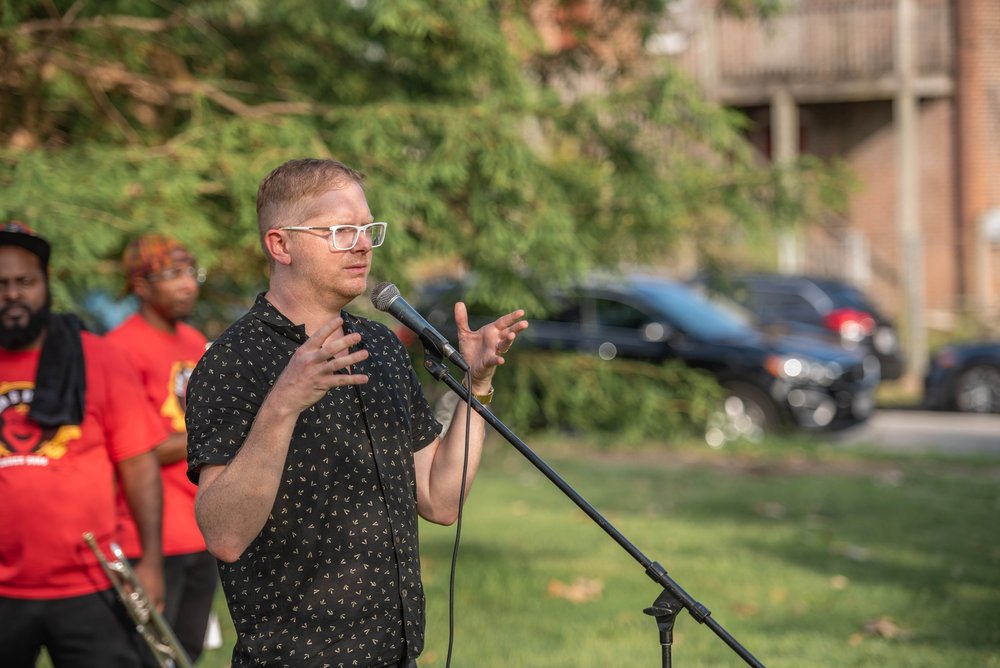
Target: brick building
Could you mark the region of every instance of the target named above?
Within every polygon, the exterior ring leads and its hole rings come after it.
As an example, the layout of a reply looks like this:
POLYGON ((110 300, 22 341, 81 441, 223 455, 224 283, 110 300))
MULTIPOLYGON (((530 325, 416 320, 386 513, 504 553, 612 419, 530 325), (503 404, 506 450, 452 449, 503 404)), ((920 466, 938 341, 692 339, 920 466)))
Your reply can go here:
POLYGON ((812 221, 809 227, 783 243, 779 269, 839 276, 857 283, 901 323, 913 375, 919 374, 926 359, 929 331, 1000 330, 1000 0, 789 0, 785 12, 767 22, 718 14, 713 0, 675 0, 667 29, 654 41, 698 82, 709 98, 742 111, 753 121, 750 138, 763 154, 778 161, 803 153, 842 159, 850 165, 861 183, 842 219, 812 221))

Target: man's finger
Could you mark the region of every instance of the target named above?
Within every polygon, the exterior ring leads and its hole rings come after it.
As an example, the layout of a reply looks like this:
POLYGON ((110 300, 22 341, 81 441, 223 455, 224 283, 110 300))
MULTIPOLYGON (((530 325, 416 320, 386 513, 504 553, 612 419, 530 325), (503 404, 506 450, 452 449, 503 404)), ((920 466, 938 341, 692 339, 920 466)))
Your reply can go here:
POLYGON ((315 350, 320 349, 329 337, 342 326, 343 322, 342 318, 338 316, 323 324, 313 333, 301 347, 310 350, 315 350))
POLYGON ((369 357, 367 350, 362 349, 351 354, 339 357, 330 358, 327 362, 329 368, 336 372, 340 370, 363 361, 369 357))
POLYGON ((462 301, 455 303, 454 314, 455 323, 459 330, 468 330, 468 317, 466 305, 462 301))
POLYGON ((321 350, 325 357, 329 358, 340 352, 348 349, 361 341, 361 337, 360 333, 352 333, 345 336, 336 338, 328 338, 321 348, 321 350))
POLYGON ((507 329, 513 326, 518 326, 522 329, 527 326, 527 322, 522 320, 525 314, 524 310, 519 309, 502 316, 495 321, 494 325, 500 329, 507 329), (523 322, 524 326, 521 326, 521 322, 523 322))
POLYGON ((369 377, 365 374, 352 374, 348 375, 342 374, 337 374, 334 384, 343 386, 348 385, 356 385, 367 384, 369 377))

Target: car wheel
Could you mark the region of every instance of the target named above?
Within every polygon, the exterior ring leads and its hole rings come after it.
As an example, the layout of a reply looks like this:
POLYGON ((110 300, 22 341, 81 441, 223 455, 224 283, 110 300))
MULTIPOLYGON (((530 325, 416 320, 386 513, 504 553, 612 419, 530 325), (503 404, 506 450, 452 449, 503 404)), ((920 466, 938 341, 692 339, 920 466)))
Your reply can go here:
POLYGON ((747 383, 730 382, 722 384, 725 394, 722 408, 710 418, 706 433, 706 440, 711 447, 720 447, 729 441, 746 440, 757 442, 761 441, 766 433, 777 431, 781 424, 777 406, 766 393, 747 383))
POLYGON ((997 367, 986 365, 977 365, 963 371, 956 382, 954 399, 956 408, 961 412, 992 413, 1000 412, 1000 371, 997 367))

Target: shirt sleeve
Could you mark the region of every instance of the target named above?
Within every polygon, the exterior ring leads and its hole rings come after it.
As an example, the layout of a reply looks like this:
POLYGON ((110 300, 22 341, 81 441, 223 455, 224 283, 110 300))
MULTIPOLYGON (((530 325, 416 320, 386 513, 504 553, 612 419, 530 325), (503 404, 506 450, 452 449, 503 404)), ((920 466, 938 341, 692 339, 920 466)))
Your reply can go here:
POLYGON ((92 342, 90 352, 101 357, 106 376, 106 409, 103 420, 109 454, 112 461, 116 463, 151 450, 164 440, 168 434, 159 417, 146 400, 145 392, 137 373, 115 347, 102 340, 92 342))
POLYGON ((269 388, 263 387, 244 361, 230 346, 216 343, 202 357, 189 380, 187 394, 186 424, 188 436, 188 478, 197 485, 202 465, 227 464, 234 458, 245 441, 269 388))
POLYGON ((406 363, 409 367, 409 392, 410 420, 412 435, 412 448, 414 452, 418 451, 431 444, 440 434, 442 427, 435 417, 434 412, 425 395, 420 380, 413 368, 407 352, 401 348, 402 355, 406 357, 406 363))

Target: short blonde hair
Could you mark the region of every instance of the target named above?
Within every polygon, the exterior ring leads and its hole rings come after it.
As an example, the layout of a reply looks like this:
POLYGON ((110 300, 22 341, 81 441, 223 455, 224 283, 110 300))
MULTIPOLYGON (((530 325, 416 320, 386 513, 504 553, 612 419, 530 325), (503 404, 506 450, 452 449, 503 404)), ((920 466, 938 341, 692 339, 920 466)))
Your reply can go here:
POLYGON ((264 242, 264 236, 269 230, 290 219, 292 224, 296 224, 305 218, 310 199, 320 196, 329 191, 341 189, 353 183, 363 187, 364 174, 336 160, 307 158, 287 161, 270 172, 262 181, 257 191, 256 208, 260 241, 266 255, 270 257, 264 242))

